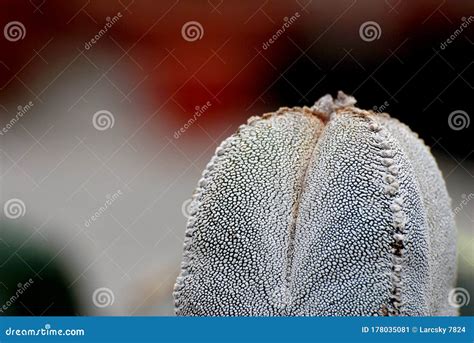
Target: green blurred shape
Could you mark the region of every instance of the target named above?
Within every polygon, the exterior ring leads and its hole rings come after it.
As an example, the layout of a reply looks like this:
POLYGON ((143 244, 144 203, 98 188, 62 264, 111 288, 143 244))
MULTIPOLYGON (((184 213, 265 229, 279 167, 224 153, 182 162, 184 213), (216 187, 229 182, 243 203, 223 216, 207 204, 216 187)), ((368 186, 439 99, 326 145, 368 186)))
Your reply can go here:
POLYGON ((45 240, 35 233, 25 234, 28 230, 18 225, 13 224, 9 221, 0 221, 0 315, 19 316, 70 316, 79 314, 78 302, 70 286, 71 282, 65 269, 61 264, 60 255, 56 256, 50 250, 49 243, 45 244, 45 240))
POLYGON ((472 231, 468 232, 463 232, 461 230, 458 239, 458 274, 457 287, 463 288, 470 297, 465 299, 470 302, 460 307, 460 314, 463 316, 474 316, 474 250, 473 246, 474 240, 474 234, 472 231))

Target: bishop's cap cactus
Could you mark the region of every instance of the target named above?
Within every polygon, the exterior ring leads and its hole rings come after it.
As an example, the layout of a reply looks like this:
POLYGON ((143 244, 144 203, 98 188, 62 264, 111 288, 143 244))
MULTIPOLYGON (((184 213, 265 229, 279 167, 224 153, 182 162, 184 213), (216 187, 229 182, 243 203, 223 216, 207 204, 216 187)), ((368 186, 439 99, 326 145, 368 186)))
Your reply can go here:
POLYGON ((237 132, 222 143, 204 171, 191 204, 193 211, 187 225, 182 269, 173 289, 177 315, 256 315, 260 316, 295 315, 453 315, 457 312, 448 303, 448 294, 455 281, 455 234, 449 199, 443 179, 429 150, 407 126, 386 115, 354 108, 355 99, 339 91, 338 97, 324 96, 312 107, 281 108, 277 112, 251 118, 237 132))

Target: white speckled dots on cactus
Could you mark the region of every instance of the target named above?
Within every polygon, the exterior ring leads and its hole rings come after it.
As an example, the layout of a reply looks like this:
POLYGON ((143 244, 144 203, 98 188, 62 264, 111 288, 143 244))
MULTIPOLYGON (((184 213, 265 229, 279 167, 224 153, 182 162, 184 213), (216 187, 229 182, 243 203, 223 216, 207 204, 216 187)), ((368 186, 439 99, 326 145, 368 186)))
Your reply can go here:
POLYGON ((379 114, 354 107, 355 99, 340 92, 336 100, 326 95, 310 108, 283 108, 274 113, 252 118, 233 135, 223 142, 205 170, 193 197, 193 212, 188 222, 181 273, 176 282, 174 294, 177 314, 212 316, 237 315, 270 316, 283 315, 320 316, 403 315, 414 316, 437 315, 457 315, 456 309, 448 305, 448 293, 454 286, 456 270, 455 230, 449 200, 443 179, 429 150, 408 127, 385 114, 379 114))

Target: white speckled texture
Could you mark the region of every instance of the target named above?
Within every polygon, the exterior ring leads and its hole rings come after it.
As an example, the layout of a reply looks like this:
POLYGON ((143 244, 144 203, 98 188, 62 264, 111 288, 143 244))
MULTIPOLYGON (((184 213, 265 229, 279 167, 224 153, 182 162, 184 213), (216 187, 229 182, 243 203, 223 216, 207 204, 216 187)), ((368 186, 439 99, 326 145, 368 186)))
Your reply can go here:
POLYGON ((238 132, 223 142, 207 167, 193 197, 193 210, 186 232, 182 270, 176 282, 174 293, 177 315, 238 316, 308 315, 312 316, 351 315, 457 315, 447 302, 448 294, 455 282, 455 231, 448 196, 442 178, 434 160, 426 147, 406 126, 384 114, 377 114, 353 107, 355 99, 340 92, 336 100, 326 95, 311 108, 282 108, 278 112, 250 118, 248 124, 240 127, 238 132))

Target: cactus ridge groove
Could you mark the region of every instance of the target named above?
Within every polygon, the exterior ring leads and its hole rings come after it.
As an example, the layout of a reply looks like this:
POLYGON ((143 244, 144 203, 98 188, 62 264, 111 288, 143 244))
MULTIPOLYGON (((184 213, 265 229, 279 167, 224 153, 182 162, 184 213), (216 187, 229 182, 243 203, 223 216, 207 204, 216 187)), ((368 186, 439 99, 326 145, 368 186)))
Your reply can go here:
MULTIPOLYGON (((306 181, 308 176, 311 159, 317 146, 318 138, 321 133, 321 129, 315 129, 313 136, 314 143, 312 147, 307 154, 306 160, 296 190, 296 200, 293 205, 292 210, 292 220, 290 224, 289 231, 289 236, 287 252, 286 257, 286 266, 285 281, 286 285, 284 285, 283 289, 288 290, 291 294, 291 280, 293 265, 293 261, 295 245, 295 236, 297 228, 297 223, 300 204, 304 189, 304 185, 306 181)), ((310 110, 311 114, 315 114, 316 113, 310 110)), ((304 111, 308 111, 307 107, 304 111)), ((319 118, 319 112, 317 112, 319 118)))
MULTIPOLYGON (((291 280, 293 265, 293 261, 295 245, 295 236, 297 228, 297 224, 299 209, 303 192, 303 187, 307 179, 312 157, 317 147, 318 141, 322 131, 321 129, 315 129, 313 136, 314 137, 312 147, 307 154, 307 156, 296 191, 296 200, 293 205, 292 212, 292 220, 290 224, 288 246, 286 256, 286 262, 285 285, 281 288, 291 293, 291 280)), ((295 111, 316 116, 326 125, 334 114, 336 112, 350 110, 355 113, 359 113, 357 108, 351 106, 356 103, 355 98, 348 96, 342 92, 338 92, 338 99, 333 99, 331 95, 326 95, 319 100, 311 107, 294 107, 292 108, 284 107, 273 113, 266 114, 261 118, 268 118, 277 115, 281 115, 291 111, 295 111)), ((369 113, 363 111, 363 116, 369 113)))

